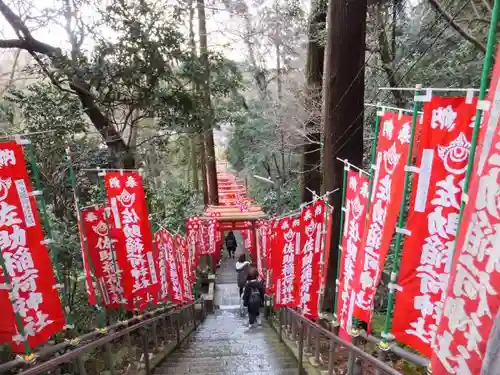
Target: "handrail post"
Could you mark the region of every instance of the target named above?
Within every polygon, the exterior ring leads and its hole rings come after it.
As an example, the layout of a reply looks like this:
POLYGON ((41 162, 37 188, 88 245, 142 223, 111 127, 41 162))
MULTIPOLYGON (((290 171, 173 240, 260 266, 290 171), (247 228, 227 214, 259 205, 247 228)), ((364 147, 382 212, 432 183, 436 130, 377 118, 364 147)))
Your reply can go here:
MULTIPOLYGON (((334 362, 335 346, 335 342, 332 337, 330 340, 329 347, 328 367, 328 375, 333 375, 334 371, 334 362)), ((318 351, 318 357, 319 355, 319 349, 318 351)), ((318 364, 319 362, 319 357, 318 359, 318 364)))
POLYGON ((116 375, 116 373, 114 363, 112 350, 111 345, 109 342, 104 345, 105 347, 105 355, 106 363, 109 369, 110 373, 110 375, 116 375))
POLYGON ((304 342, 304 323, 300 322, 297 321, 299 332, 298 354, 299 358, 298 357, 299 367, 299 375, 301 375, 304 373, 303 366, 303 362, 304 342))
POLYGON ((145 333, 145 329, 141 329, 142 342, 144 359, 145 369, 145 374, 147 375, 151 375, 151 373, 149 357, 148 347, 147 336, 145 333))
POLYGON ((283 332, 282 334, 283 326, 283 309, 279 309, 279 334, 280 342, 283 342, 283 332))

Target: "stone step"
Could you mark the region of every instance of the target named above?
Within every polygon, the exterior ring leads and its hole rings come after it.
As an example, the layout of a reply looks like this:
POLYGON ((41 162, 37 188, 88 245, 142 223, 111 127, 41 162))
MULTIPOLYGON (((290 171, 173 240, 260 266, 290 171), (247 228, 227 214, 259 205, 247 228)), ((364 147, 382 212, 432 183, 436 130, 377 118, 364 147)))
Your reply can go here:
POLYGON ((250 358, 246 361, 234 361, 230 360, 226 361, 209 361, 206 363, 192 363, 188 361, 186 362, 176 363, 166 362, 159 367, 159 371, 168 374, 178 374, 182 373, 199 374, 204 374, 207 372, 219 373, 224 372, 235 374, 239 373, 252 372, 272 371, 276 369, 284 370, 293 369, 297 369, 297 361, 293 360, 286 361, 274 361, 264 360, 261 358, 250 358))
MULTIPOLYGON (((199 375, 297 375, 298 371, 297 367, 292 369, 282 369, 267 371, 262 371, 250 372, 247 370, 240 372, 233 372, 229 371, 217 372, 204 371, 201 373, 196 374, 199 375)), ((171 373, 169 369, 165 370, 158 368, 154 373, 154 375, 190 375, 194 374, 190 372, 179 372, 171 373)))

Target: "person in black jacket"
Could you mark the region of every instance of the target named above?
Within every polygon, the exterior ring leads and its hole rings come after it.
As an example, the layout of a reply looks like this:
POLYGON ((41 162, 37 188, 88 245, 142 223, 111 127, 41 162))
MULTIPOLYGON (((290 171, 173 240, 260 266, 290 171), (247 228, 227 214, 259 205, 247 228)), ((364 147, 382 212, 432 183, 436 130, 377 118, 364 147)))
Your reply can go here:
POLYGON ((244 305, 248 310, 249 322, 249 328, 253 327, 256 322, 261 326, 261 322, 259 317, 260 313, 260 309, 263 305, 264 299, 264 291, 262 282, 258 280, 258 272, 256 268, 252 267, 249 271, 248 276, 248 280, 245 286, 243 297, 243 301, 244 305))
POLYGON ((226 237, 225 240, 227 250, 230 258, 235 258, 235 253, 237 246, 237 242, 234 234, 231 230, 226 237))

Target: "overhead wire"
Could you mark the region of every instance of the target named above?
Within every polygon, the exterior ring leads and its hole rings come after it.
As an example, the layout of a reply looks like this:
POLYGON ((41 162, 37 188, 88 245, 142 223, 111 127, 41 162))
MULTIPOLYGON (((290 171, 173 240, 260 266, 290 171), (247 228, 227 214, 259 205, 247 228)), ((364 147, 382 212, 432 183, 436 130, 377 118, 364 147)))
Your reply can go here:
MULTIPOLYGON (((450 27, 449 22, 434 38, 431 44, 430 43, 417 60, 413 62, 413 63, 399 80, 398 85, 402 83, 405 77, 411 72, 427 53, 436 43, 444 32, 450 27)), ((334 144, 333 148, 334 150, 342 139, 342 138, 352 127, 359 119, 365 111, 363 107, 363 109, 358 115, 338 138, 334 144)), ((343 148, 353 137, 352 135, 343 142, 341 146, 337 148, 334 157, 336 157, 343 148)), ((454 20, 462 11, 468 4, 468 0, 465 0, 460 8, 453 16, 451 20, 454 20)), ((396 73, 406 60, 411 54, 410 52, 401 62, 393 73, 396 73)), ((372 102, 376 102, 378 98, 382 91, 378 91, 374 98, 371 99, 372 102)), ((351 134, 354 134, 364 126, 361 124, 352 131, 351 134)), ((441 17, 437 16, 430 30, 437 24, 441 17)), ((418 40, 416 47, 428 36, 424 35, 418 40)), ((389 90, 382 100, 386 100, 390 94, 389 90)))

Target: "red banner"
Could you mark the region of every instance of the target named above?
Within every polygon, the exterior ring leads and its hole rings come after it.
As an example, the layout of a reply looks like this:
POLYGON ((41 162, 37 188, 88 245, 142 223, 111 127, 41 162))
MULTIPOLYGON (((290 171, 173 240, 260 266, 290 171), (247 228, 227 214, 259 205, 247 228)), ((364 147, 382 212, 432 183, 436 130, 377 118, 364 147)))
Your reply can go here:
POLYGON ((266 273, 266 294, 274 294, 274 278, 273 280, 274 272, 274 263, 276 247, 276 234, 279 221, 275 218, 270 220, 267 230, 267 240, 268 244, 267 247, 266 262, 267 266, 266 273))
POLYGON ((192 302, 193 300, 191 280, 188 273, 187 258, 187 249, 186 242, 184 238, 177 234, 175 238, 175 248, 177 257, 178 265, 178 271, 181 278, 182 284, 184 302, 192 302))
POLYGON ((110 220, 114 230, 112 238, 116 239, 115 248, 118 267, 123 271, 123 281, 124 297, 128 302, 128 308, 137 307, 140 300, 144 301, 158 294, 160 288, 151 231, 149 226, 147 206, 143 187, 142 178, 138 172, 125 171, 121 172, 107 172, 104 178, 108 197, 108 201, 112 216, 110 220))
POLYGON ((176 253, 175 242, 174 238, 166 229, 162 228, 159 232, 162 246, 164 246, 167 265, 168 285, 168 289, 171 302, 172 302, 178 305, 182 304, 184 300, 182 283, 183 285, 182 277, 179 272, 179 268, 176 253))
POLYGON ((364 238, 360 248, 359 261, 361 262, 362 272, 359 280, 355 281, 353 288, 356 294, 356 305, 354 311, 355 317, 368 323, 370 329, 375 293, 380 280, 386 258, 394 232, 402 199, 405 173, 404 169, 407 159, 411 134, 411 117, 387 112, 381 118, 382 129, 378 137, 377 157, 374 172, 373 185, 370 210, 364 238))
POLYGON ((499 369, 500 291, 500 131, 499 121, 500 105, 500 54, 498 54, 487 99, 490 105, 490 110, 485 112, 476 154, 467 203, 458 233, 449 282, 441 318, 438 325, 432 359, 432 371, 434 375, 455 374, 479 374, 484 375, 497 374, 499 369))
POLYGON ((188 250, 189 256, 188 261, 188 265, 190 272, 190 276, 193 282, 195 281, 196 273, 196 269, 198 266, 200 251, 200 235, 199 237, 200 229, 200 218, 196 216, 194 217, 189 217, 187 222, 186 229, 186 238, 188 246, 188 250))
POLYGON ((303 208, 301 215, 302 236, 301 241, 301 250, 299 263, 300 265, 299 298, 299 307, 303 315, 311 319, 316 319, 318 316, 318 306, 320 286, 321 281, 320 276, 320 260, 324 245, 324 228, 325 212, 326 206, 324 201, 318 200, 311 205, 303 208))
POLYGON ((80 214, 79 209, 76 203, 76 195, 75 197, 75 209, 79 234, 81 250, 82 254, 82 260, 84 271, 85 283, 85 287, 87 294, 88 300, 90 305, 96 305, 97 301, 96 296, 90 265, 88 246, 86 242, 84 232, 80 218, 80 214))
POLYGON ((112 239, 111 236, 108 223, 110 219, 105 217, 105 209, 101 207, 96 206, 82 210, 83 230, 91 260, 94 267, 97 284, 103 300, 103 305, 107 308, 118 308, 123 300, 123 289, 120 273, 116 268, 116 251, 114 251, 114 244, 116 240, 112 239))
POLYGON ((301 244, 301 223, 299 217, 288 217, 280 220, 280 230, 282 234, 281 245, 281 260, 278 269, 279 274, 276 283, 275 305, 278 307, 294 307, 298 305, 298 291, 299 277, 297 263, 298 263, 301 244))
POLYGON ((31 347, 35 347, 45 342, 53 335, 63 330, 65 323, 64 315, 56 286, 56 282, 36 206, 36 201, 26 167, 21 146, 13 141, 0 143, 0 247, 9 281, 3 271, 0 275, 0 284, 8 287, 0 289, 0 305, 3 309, 0 324, 0 343, 10 343, 13 351, 17 353, 24 352, 23 344, 26 339, 31 347), (15 311, 19 314, 24 330, 24 338, 17 329, 15 311))
POLYGON ((165 229, 161 228, 154 236, 154 242, 158 252, 158 266, 160 283, 160 287, 159 302, 165 303, 168 299, 169 290, 168 285, 169 284, 167 272, 168 264, 168 258, 166 240, 164 233, 165 229))
POLYGON ((463 181, 468 162, 472 132, 470 125, 476 111, 476 100, 467 105, 466 98, 454 97, 433 97, 431 101, 425 104, 418 156, 416 165, 420 167, 419 173, 414 175, 410 209, 406 226, 410 233, 405 238, 399 279, 398 283, 402 290, 396 294, 396 302, 392 330, 397 340, 418 350, 426 356, 431 356, 431 345, 443 307, 442 295, 448 281, 457 229, 463 181))
POLYGON ((268 242, 267 239, 268 223, 264 221, 257 223, 256 235, 257 241, 256 240, 257 254, 257 267, 261 280, 265 280, 266 272, 266 258, 268 242))
POLYGON ((350 331, 352 326, 352 322, 355 300, 355 295, 353 289, 353 281, 358 280, 361 273, 361 269, 357 254, 360 253, 360 247, 364 232, 366 220, 366 214, 368 202, 369 188, 369 179, 364 175, 355 171, 349 170, 347 176, 347 186, 345 186, 345 208, 344 225, 342 231, 342 248, 338 289, 337 298, 337 318, 340 324, 339 329, 339 336, 347 341, 351 341, 350 331))

